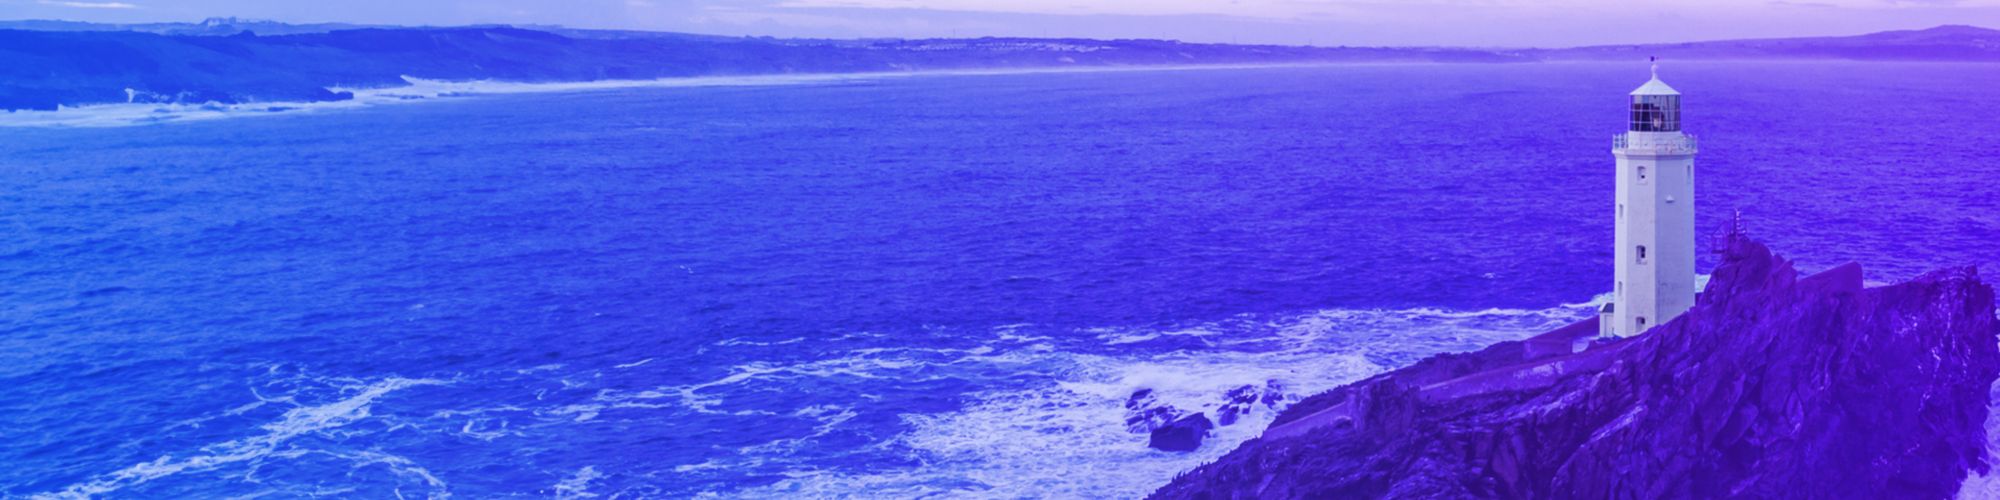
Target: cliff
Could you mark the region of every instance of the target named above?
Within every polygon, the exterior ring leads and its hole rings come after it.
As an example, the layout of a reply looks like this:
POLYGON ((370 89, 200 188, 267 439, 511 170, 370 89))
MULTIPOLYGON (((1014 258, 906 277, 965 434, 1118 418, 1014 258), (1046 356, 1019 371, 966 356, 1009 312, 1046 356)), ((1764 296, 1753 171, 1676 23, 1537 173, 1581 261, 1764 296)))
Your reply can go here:
POLYGON ((1157 498, 1875 498, 1949 498, 1969 473, 1987 471, 1985 422, 1989 389, 2000 369, 1993 291, 1969 268, 1940 270, 1898 285, 1863 289, 1859 267, 1851 264, 1805 279, 1761 244, 1739 238, 1730 244, 1707 289, 1689 313, 1631 339, 1590 343, 1594 320, 1526 341, 1503 343, 1475 353, 1445 355, 1306 399, 1287 409, 1267 431, 1214 462, 1184 474, 1154 493, 1157 498))

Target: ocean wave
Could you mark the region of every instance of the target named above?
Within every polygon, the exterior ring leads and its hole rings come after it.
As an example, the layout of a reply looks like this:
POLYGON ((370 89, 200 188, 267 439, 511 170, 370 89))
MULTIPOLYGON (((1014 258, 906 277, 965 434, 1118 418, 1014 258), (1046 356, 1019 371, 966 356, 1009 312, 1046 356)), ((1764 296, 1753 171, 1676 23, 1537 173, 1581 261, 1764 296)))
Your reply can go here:
POLYGON ((445 484, 427 471, 404 458, 373 451, 346 451, 285 448, 288 443, 302 436, 328 433, 371 417, 370 409, 379 398, 405 388, 448 383, 441 380, 392 377, 364 384, 342 386, 338 390, 345 398, 315 405, 299 405, 285 411, 278 420, 261 425, 262 434, 210 445, 182 457, 169 454, 73 485, 56 492, 35 495, 36 498, 90 498, 104 495, 171 476, 213 470, 227 465, 242 464, 256 465, 267 459, 297 458, 312 454, 321 454, 354 462, 358 466, 383 465, 396 474, 416 477, 431 488, 434 498, 450 496, 445 484))
POLYGON ((646 358, 638 361, 620 364, 614 366, 614 368, 623 369, 635 368, 652 362, 655 358, 646 358))
POLYGON ((776 341, 759 341, 747 340, 739 338, 730 338, 715 342, 713 345, 725 347, 732 346, 745 346, 764 347, 793 344, 805 341, 806 337, 795 337, 793 338, 776 341))
POLYGON ((1284 388, 1278 406, 1437 352, 1465 350, 1516 339, 1587 316, 1592 308, 1567 304, 1550 309, 1331 309, 1151 327, 1069 329, 1032 324, 912 333, 926 340, 882 333, 727 349, 790 349, 812 343, 799 360, 746 360, 690 379, 684 365, 651 355, 599 362, 501 367, 444 380, 392 378, 377 380, 309 378, 323 387, 310 391, 277 383, 280 393, 227 409, 229 414, 285 414, 260 427, 261 434, 164 457, 91 479, 45 497, 83 497, 132 491, 150 480, 239 464, 228 472, 278 460, 326 459, 389 471, 380 481, 438 496, 451 494, 447 477, 384 449, 371 456, 337 444, 350 438, 373 442, 379 428, 351 426, 371 418, 420 442, 436 439, 487 446, 544 448, 575 433, 636 426, 700 425, 672 432, 701 433, 724 427, 754 428, 657 470, 632 470, 633 464, 522 463, 549 476, 542 492, 572 498, 643 490, 651 480, 682 495, 737 496, 1133 496, 1254 436, 1277 414, 1259 405, 1192 454, 1158 452, 1145 447, 1147 436, 1127 430, 1124 404, 1137 390, 1148 390, 1158 403, 1215 417, 1228 391, 1244 386, 1284 388), (381 397, 410 387, 448 383, 480 392, 479 400, 453 399, 457 406, 377 417, 368 411, 381 397), (336 444, 291 445, 302 435, 326 436, 336 444), (1182 339, 1194 345, 1140 339, 1182 339))
POLYGON ((1594 301, 1585 303, 1567 304, 1541 309, 1493 308, 1477 310, 1460 310, 1436 307, 1390 308, 1331 308, 1288 315, 1262 316, 1249 315, 1190 326, 1172 326, 1164 328, 1096 328, 1084 330, 1113 345, 1134 343, 1134 338, 1196 337, 1258 335, 1275 332, 1282 334, 1297 327, 1325 324, 1329 322, 1363 325, 1394 323, 1420 324, 1434 322, 1470 327, 1476 322, 1540 324, 1547 321, 1571 320, 1602 302, 1594 301))
POLYGON ((789 454, 812 444, 817 440, 831 434, 841 425, 860 415, 851 408, 837 405, 815 405, 792 412, 791 417, 813 420, 815 424, 811 433, 802 437, 780 439, 740 449, 739 453, 750 454, 789 454))
MULTIPOLYGON (((1128 431, 1124 404, 1137 390, 1148 390, 1158 403, 1215 416, 1228 392, 1239 387, 1284 387, 1282 404, 1393 368, 1381 360, 1410 360, 1441 352, 1475 349, 1494 342, 1517 339, 1587 317, 1594 308, 1586 304, 1567 304, 1549 309, 1493 309, 1466 311, 1437 308, 1383 309, 1333 309, 1270 317, 1244 317, 1192 326, 1080 330, 1084 338, 1096 338, 1103 347, 1094 352, 1001 349, 984 356, 965 356, 959 363, 1008 363, 1008 368, 1040 381, 1021 386, 991 387, 965 395, 969 402, 955 412, 901 414, 909 430, 878 444, 913 455, 924 466, 860 472, 803 466, 788 470, 777 483, 746 490, 711 490, 707 496, 783 496, 834 497, 862 495, 1006 498, 1038 496, 1073 497, 1136 497, 1187 469, 1213 459, 1260 433, 1278 411, 1257 406, 1234 425, 1223 427, 1197 452, 1182 454, 1147 449, 1145 435, 1128 431), (1216 348, 1155 350, 1152 354, 1124 354, 1154 338, 1224 339, 1216 348)), ((715 465, 782 465, 797 448, 744 449, 736 461, 723 459, 715 465)), ((1007 328, 995 346, 1014 346, 1024 327, 1007 328)))
POLYGON ((1204 325, 1198 330, 1223 332, 1203 340, 1209 346, 1236 350, 1286 352, 1305 352, 1346 349, 1372 349, 1384 352, 1440 352, 1471 349, 1556 328, 1588 317, 1597 307, 1584 302, 1542 309, 1491 308, 1480 310, 1458 310, 1430 307, 1394 309, 1327 309, 1276 317, 1242 317, 1204 325))
POLYGON ((588 491, 593 482, 604 477, 594 466, 585 466, 569 477, 563 480, 552 487, 555 498, 562 499, 594 498, 600 496, 588 491))
POLYGON ((1097 335, 1107 345, 1114 345, 1131 344, 1160 339, 1166 337, 1204 337, 1213 336, 1219 333, 1205 328, 1196 327, 1180 329, 1127 331, 1107 331, 1097 335))
POLYGON ((893 441, 918 453, 926 466, 871 474, 854 474, 808 469, 770 486, 730 494, 835 497, 868 493, 896 496, 948 495, 1005 498, 1048 496, 1082 498, 1141 496, 1153 485, 1199 463, 1212 460, 1261 431, 1276 412, 1260 409, 1233 426, 1222 427, 1201 450, 1188 454, 1160 452, 1145 447, 1145 436, 1126 430, 1123 404, 1137 388, 1150 388, 1164 402, 1186 410, 1213 411, 1226 391, 1242 385, 1262 385, 1270 380, 1295 380, 1303 391, 1317 391, 1379 372, 1382 368, 1359 356, 1264 356, 1248 353, 1180 354, 1141 359, 1086 355, 1067 356, 1070 366, 1054 384, 1024 389, 993 390, 972 395, 974 401, 961 411, 942 414, 907 414, 902 418, 913 429, 893 441))

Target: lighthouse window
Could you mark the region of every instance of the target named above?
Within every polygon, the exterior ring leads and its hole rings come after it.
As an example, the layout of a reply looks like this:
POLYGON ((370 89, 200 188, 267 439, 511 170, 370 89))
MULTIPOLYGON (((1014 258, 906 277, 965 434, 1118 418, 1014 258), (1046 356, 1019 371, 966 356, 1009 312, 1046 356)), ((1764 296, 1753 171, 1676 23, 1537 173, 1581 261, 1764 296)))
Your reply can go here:
POLYGON ((1624 216, 1625 210, 1625 206, 1622 204, 1618 204, 1618 217, 1622 219, 1624 216))
POLYGON ((1630 131, 1656 132, 1680 131, 1680 97, 1671 95, 1645 95, 1633 97, 1630 127, 1630 131))
POLYGON ((1647 172, 1646 167, 1640 165, 1637 169, 1637 180, 1643 184, 1647 179, 1647 172))
POLYGON ((1647 325, 1647 321, 1645 317, 1641 316, 1642 317, 1636 317, 1635 320, 1636 325, 1639 330, 1644 330, 1647 325))
POLYGON ((1645 246, 1642 245, 1637 247, 1636 255, 1637 259, 1637 263, 1642 264, 1646 264, 1647 254, 1647 250, 1645 246))

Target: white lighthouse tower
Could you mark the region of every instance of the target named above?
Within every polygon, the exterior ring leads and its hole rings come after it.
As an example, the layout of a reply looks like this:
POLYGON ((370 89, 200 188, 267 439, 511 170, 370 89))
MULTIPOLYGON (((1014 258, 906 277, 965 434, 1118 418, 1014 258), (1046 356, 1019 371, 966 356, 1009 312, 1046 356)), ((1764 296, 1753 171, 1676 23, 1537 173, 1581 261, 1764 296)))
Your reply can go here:
POLYGON ((1616 159, 1615 279, 1614 302, 1604 308, 1600 317, 1600 333, 1607 336, 1633 336, 1681 315, 1692 306, 1696 294, 1693 167, 1697 146, 1695 138, 1682 132, 1681 94, 1660 80, 1654 64, 1652 79, 1631 93, 1629 131, 1615 136, 1612 151, 1616 159))

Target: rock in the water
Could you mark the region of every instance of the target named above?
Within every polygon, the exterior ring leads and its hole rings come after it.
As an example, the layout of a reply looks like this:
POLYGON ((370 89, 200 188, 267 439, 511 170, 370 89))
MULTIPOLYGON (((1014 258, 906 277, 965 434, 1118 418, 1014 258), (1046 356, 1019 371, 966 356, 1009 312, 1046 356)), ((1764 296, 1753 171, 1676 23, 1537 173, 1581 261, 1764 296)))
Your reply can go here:
POLYGON ((1285 387, 1282 381, 1273 379, 1267 381, 1262 395, 1259 400, 1266 408, 1276 409, 1286 400, 1286 395, 1284 392, 1285 387))
POLYGON ((1217 410, 1217 424, 1224 426, 1233 425, 1240 417, 1249 413, 1254 407, 1259 398, 1257 388, 1251 385, 1243 385, 1230 391, 1225 395, 1224 402, 1217 410))
POLYGON ((1198 448, 1214 425, 1204 413, 1193 413, 1152 431, 1148 446, 1155 449, 1178 452, 1192 451, 1198 448))
POLYGON ((1631 339, 1592 345, 1587 351, 1524 348, 1539 343, 1568 345, 1571 338, 1594 334, 1595 324, 1579 324, 1524 342, 1505 342, 1474 353, 1444 355, 1300 401, 1279 415, 1272 427, 1219 460, 1184 474, 1154 494, 1164 498, 1950 498, 1970 472, 1987 472, 1985 427, 1990 387, 2000 370, 1993 290, 1971 269, 1947 269, 1892 286, 1862 289, 1859 268, 1849 265, 1805 279, 1761 244, 1733 237, 1710 284, 1690 312, 1631 339))
POLYGON ((1135 391, 1124 405, 1127 410, 1125 421, 1128 431, 1135 433, 1147 433, 1163 427, 1181 416, 1181 411, 1156 399, 1152 389, 1143 388, 1135 391))
POLYGON ((1268 409, 1277 409, 1285 400, 1282 381, 1270 380, 1261 388, 1251 385, 1243 385, 1231 390, 1225 394, 1223 402, 1216 412, 1218 426, 1232 426, 1241 419, 1254 411, 1259 404, 1268 409))

